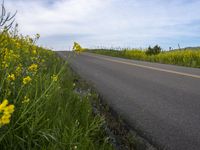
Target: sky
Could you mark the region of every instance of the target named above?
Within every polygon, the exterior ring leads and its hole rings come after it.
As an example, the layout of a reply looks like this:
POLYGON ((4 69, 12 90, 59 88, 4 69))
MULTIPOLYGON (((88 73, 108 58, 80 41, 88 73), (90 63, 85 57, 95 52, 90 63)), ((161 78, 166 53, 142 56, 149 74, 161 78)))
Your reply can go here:
POLYGON ((39 33, 41 37, 37 44, 56 50, 68 50, 72 48, 74 41, 78 42, 82 47, 93 48, 98 48, 103 47, 112 48, 144 48, 149 46, 160 45, 163 49, 167 49, 170 47, 177 48, 179 43, 180 47, 195 46, 200 46, 200 0, 5 0, 5 6, 8 11, 13 12, 17 11, 16 21, 19 25, 19 31, 24 35, 28 35, 32 36, 39 33))

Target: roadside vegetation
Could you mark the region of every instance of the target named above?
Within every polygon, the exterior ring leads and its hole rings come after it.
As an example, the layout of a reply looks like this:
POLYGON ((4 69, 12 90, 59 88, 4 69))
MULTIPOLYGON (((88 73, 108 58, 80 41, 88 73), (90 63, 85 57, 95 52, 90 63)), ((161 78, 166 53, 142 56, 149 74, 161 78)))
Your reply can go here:
POLYGON ((107 150, 112 149, 112 145, 108 143, 108 139, 102 129, 102 125, 105 119, 97 115, 94 115, 90 101, 90 93, 81 97, 74 89, 75 84, 74 81, 75 78, 67 63, 56 55, 56 53, 50 50, 37 46, 36 43, 39 38, 39 33, 33 38, 27 36, 25 37, 18 34, 17 27, 13 29, 12 26, 12 19, 2 6, 1 22, 0 27, 1 28, 0 35, 0 134, 0 150, 17 149, 22 149, 26 150, 31 149, 49 149, 47 150, 67 149, 76 150, 74 149, 85 150, 93 149, 102 150, 107 150))
POLYGON ((183 66, 200 68, 200 47, 199 49, 195 49, 193 50, 192 48, 177 50, 165 51, 161 51, 161 48, 158 46, 156 46, 152 48, 150 47, 146 50, 140 50, 136 49, 128 50, 130 49, 118 50, 102 49, 98 49, 88 50, 88 52, 89 52, 106 55, 117 57, 132 59, 146 61, 163 63, 168 64, 178 65, 183 66))
POLYGON ((74 41, 73 50, 74 52, 80 54, 80 53, 85 51, 86 49, 81 47, 81 45, 79 43, 75 42, 74 41))

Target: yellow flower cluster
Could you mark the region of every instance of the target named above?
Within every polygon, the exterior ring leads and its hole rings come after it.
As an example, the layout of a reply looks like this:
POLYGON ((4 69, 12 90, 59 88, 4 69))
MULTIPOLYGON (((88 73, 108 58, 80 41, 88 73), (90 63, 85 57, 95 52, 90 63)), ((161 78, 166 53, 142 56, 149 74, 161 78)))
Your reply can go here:
POLYGON ((2 65, 1 63, 2 68, 7 68, 8 67, 8 63, 7 65, 6 61, 2 61, 2 65))
POLYGON ((9 74, 7 78, 9 81, 14 81, 15 79, 15 75, 13 74, 9 74))
POLYGON ((1 64, 3 68, 6 68, 10 65, 8 64, 14 60, 15 60, 15 61, 19 59, 21 57, 17 54, 13 52, 15 51, 11 50, 10 50, 6 48, 2 49, 1 51, 2 59, 1 57, 2 61, 2 64, 1 64))
POLYGON ((28 67, 28 70, 32 72, 37 72, 38 66, 37 64, 32 64, 32 65, 28 67))
POLYGON ((37 54, 37 48, 38 47, 34 46, 32 48, 32 54, 35 55, 37 54))
POLYGON ((2 126, 10 123, 11 114, 14 112, 14 107, 15 109, 14 105, 8 105, 8 100, 6 99, 4 99, 2 103, 0 105, 0 128, 2 126))
POLYGON ((25 96, 23 102, 22 100, 23 105, 25 103, 29 103, 30 99, 28 96, 25 96))
POLYGON ((56 82, 58 80, 58 76, 56 75, 52 75, 51 77, 54 82, 56 82))
POLYGON ((74 51, 78 53, 83 52, 85 49, 81 47, 79 43, 75 42, 74 41, 73 50, 74 51))
POLYGON ((23 84, 25 85, 29 83, 30 81, 31 83, 31 79, 32 80, 30 76, 27 76, 23 78, 23 84))
POLYGON ((33 50, 33 53, 34 55, 38 53, 37 52, 36 50, 33 50))
POLYGON ((23 65, 19 64, 15 71, 15 73, 18 77, 21 73, 22 71, 22 66, 23 65))

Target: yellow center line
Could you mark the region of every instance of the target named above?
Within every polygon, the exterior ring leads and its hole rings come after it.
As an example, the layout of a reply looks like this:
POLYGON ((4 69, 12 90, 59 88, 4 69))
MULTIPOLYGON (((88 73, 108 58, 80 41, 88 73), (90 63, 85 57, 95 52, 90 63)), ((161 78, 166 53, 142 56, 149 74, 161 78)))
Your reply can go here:
POLYGON ((181 72, 170 70, 159 68, 148 66, 138 64, 127 62, 122 61, 118 60, 109 59, 109 58, 95 56, 90 54, 87 54, 87 55, 101 59, 107 60, 107 61, 119 63, 128 65, 132 66, 136 66, 138 67, 154 70, 164 72, 175 74, 189 77, 200 79, 200 75, 196 75, 187 73, 181 72))

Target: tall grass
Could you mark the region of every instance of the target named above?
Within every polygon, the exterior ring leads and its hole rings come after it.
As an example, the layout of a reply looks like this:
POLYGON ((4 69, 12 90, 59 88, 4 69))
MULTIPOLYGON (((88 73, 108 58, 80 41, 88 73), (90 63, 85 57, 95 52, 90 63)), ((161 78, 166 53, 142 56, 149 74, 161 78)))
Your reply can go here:
POLYGON ((5 31, 0 33, 0 116, 0 150, 17 149, 49 149, 78 149, 82 150, 95 149, 112 149, 112 147, 107 141, 101 127, 103 120, 100 116, 93 116, 92 109, 88 96, 80 96, 76 93, 74 93, 73 86, 74 77, 67 63, 58 57, 54 52, 35 45, 36 40, 38 40, 39 34, 34 38, 20 36, 5 31), (7 110, 12 106, 12 110, 8 111, 7 110))
POLYGON ((164 51, 156 55, 148 55, 144 52, 146 51, 138 50, 122 50, 120 51, 116 50, 112 50, 98 49, 96 50, 88 50, 88 52, 92 52, 94 53, 112 56, 138 60, 148 61, 152 62, 156 62, 168 64, 180 65, 183 66, 200 68, 200 49, 194 50, 190 49, 184 50, 166 51, 164 51))

